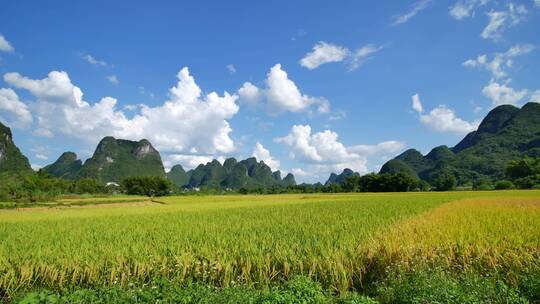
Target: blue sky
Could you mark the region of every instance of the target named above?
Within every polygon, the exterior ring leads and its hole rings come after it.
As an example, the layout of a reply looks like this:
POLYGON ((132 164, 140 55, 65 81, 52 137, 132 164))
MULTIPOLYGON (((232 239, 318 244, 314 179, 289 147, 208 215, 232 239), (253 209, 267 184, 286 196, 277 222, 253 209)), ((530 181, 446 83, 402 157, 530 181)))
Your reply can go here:
POLYGON ((529 101, 540 101, 540 1, 453 0, 387 1, 194 1, 67 1, 43 2, 6 0, 0 6, 0 120, 13 129, 16 142, 36 168, 51 163, 64 151, 74 151, 84 160, 90 156, 101 138, 106 135, 131 139, 148 138, 160 151, 167 167, 179 163, 189 168, 213 158, 258 156, 275 168, 294 173, 299 181, 325 181, 329 174, 350 167, 362 173, 375 171, 388 159, 408 148, 414 147, 425 153, 438 144, 455 145, 494 106, 508 103, 520 106, 529 101))

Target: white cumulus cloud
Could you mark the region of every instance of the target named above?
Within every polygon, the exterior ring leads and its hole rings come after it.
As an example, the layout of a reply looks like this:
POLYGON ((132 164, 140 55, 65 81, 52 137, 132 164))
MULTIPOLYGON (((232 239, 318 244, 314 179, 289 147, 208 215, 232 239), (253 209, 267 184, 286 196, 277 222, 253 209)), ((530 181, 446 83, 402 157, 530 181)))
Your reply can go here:
POLYGON ((531 94, 529 101, 530 102, 540 103, 540 90, 537 90, 531 94))
POLYGON ((105 97, 95 104, 84 100, 82 90, 73 84, 66 72, 52 71, 43 79, 32 79, 16 73, 8 73, 4 75, 4 81, 14 87, 27 90, 37 99, 32 111, 37 120, 36 134, 51 136, 62 134, 95 145, 102 137, 110 135, 120 138, 136 140, 147 138, 165 155, 212 155, 231 152, 236 149, 230 134, 232 130, 227 120, 231 118, 238 112, 237 97, 226 92, 221 96, 214 92, 204 95, 187 68, 182 68, 178 74, 178 83, 169 90, 169 100, 156 107, 143 106, 129 119, 122 110, 117 108, 117 100, 111 97, 105 97))
POLYGON ((370 156, 382 154, 383 155, 394 154, 404 149, 405 146, 403 142, 393 140, 389 141, 382 142, 374 145, 360 145, 352 146, 347 149, 352 152, 357 153, 363 156, 370 156))
POLYGON ((528 95, 528 90, 516 90, 508 86, 506 82, 501 84, 495 81, 491 81, 487 86, 483 88, 483 94, 487 97, 491 99, 494 106, 505 104, 517 105, 520 101, 528 95))
POLYGON ((294 82, 288 78, 288 74, 282 69, 280 64, 273 66, 267 76, 267 81, 268 89, 266 93, 269 104, 270 107, 279 111, 303 112, 316 102, 315 98, 302 94, 294 82))
POLYGON ((479 121, 471 122, 466 121, 458 117, 457 116, 454 110, 442 105, 440 105, 433 109, 429 113, 425 113, 419 96, 420 95, 416 94, 412 96, 413 108, 419 115, 420 122, 436 132, 449 132, 459 134, 466 134, 477 129, 480 122, 479 121))
POLYGON ((24 128, 30 125, 33 120, 32 115, 27 105, 21 101, 16 93, 12 89, 0 88, 0 121, 7 124, 11 127, 20 128, 24 128))
POLYGON ((263 146, 260 142, 257 142, 252 153, 253 158, 254 157, 258 159, 256 160, 261 160, 273 170, 271 171, 275 171, 280 169, 280 161, 271 156, 270 151, 263 146))
POLYGON ((266 88, 261 89, 249 82, 244 83, 238 92, 241 101, 250 104, 254 104, 263 103, 269 113, 273 114, 277 114, 285 112, 313 112, 314 108, 317 113, 328 113, 330 110, 329 102, 323 98, 314 97, 301 93, 295 82, 289 79, 287 72, 283 70, 279 63, 272 67, 267 75, 266 84, 266 88))
POLYGON ((242 87, 238 90, 238 94, 241 102, 243 102, 249 105, 254 105, 258 104, 262 97, 262 94, 258 87, 249 82, 245 82, 242 87))
POLYGON ((364 174, 368 172, 368 161, 367 157, 377 154, 379 156, 396 153, 404 147, 402 143, 395 141, 390 141, 374 145, 366 145, 346 146, 339 141, 338 134, 330 130, 313 133, 310 125, 294 125, 288 135, 274 139, 275 141, 289 147, 289 157, 307 165, 301 172, 298 168, 293 169, 293 173, 302 175, 312 180, 319 180, 323 181, 333 172, 341 172, 344 168, 349 168, 360 173, 364 174))

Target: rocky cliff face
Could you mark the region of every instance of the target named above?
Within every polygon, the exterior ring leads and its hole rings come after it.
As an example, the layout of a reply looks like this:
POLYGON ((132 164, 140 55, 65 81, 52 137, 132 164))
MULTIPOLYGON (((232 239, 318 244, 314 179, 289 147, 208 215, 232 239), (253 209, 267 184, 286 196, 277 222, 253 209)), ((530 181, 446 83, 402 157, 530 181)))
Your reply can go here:
POLYGON ((23 174, 27 173, 32 172, 30 164, 27 158, 23 155, 19 149, 15 144, 13 140, 11 129, 1 123, 0 124, 0 173, 5 172, 12 174, 23 174))
POLYGON ((141 176, 160 176, 165 177, 165 173, 161 157, 158 151, 147 140, 135 141, 116 139, 112 137, 105 137, 98 145, 93 156, 84 163, 78 175, 80 177, 87 177, 96 178, 106 182, 119 182, 128 177, 141 176))

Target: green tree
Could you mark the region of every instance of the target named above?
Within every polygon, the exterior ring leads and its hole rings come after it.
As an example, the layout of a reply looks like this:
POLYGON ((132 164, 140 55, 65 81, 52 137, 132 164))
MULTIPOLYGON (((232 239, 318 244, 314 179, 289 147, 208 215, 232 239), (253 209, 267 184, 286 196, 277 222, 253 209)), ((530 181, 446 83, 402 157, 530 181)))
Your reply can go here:
POLYGON ((506 174, 509 179, 514 183, 517 188, 524 189, 528 189, 540 187, 540 158, 536 158, 524 157, 526 158, 509 162, 506 170, 506 174))
POLYGON ((107 193, 106 185, 102 182, 96 179, 88 178, 73 181, 70 188, 70 192, 74 194, 92 194, 107 193))
POLYGON ((360 181, 361 177, 359 176, 354 175, 346 178, 344 182, 343 181, 342 190, 345 192, 358 192, 360 189, 360 181))
POLYGON ((509 162, 508 166, 506 170, 506 175, 511 179, 525 178, 526 177, 537 174, 540 174, 540 158, 532 158, 526 157, 522 159, 509 162))
POLYGON ((156 176, 151 176, 147 177, 130 177, 123 180, 122 184, 127 194, 136 195, 143 195, 151 197, 156 196, 162 196, 167 195, 171 193, 172 185, 170 181, 165 178, 156 176))
POLYGON ((434 184, 434 190, 439 191, 448 191, 453 190, 456 186, 456 179, 453 174, 443 172, 438 175, 435 179, 434 184))

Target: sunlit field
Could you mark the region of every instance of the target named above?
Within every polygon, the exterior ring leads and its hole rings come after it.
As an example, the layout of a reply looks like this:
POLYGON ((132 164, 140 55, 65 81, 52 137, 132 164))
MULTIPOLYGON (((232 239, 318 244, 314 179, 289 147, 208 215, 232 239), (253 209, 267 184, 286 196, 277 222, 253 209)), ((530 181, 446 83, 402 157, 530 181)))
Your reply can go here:
POLYGON ((248 196, 199 196, 165 197, 155 201, 145 200, 103 199, 99 205, 82 204, 77 200, 67 200, 62 206, 0 210, 0 291, 7 299, 32 290, 46 289, 60 292, 80 288, 123 287, 160 278, 180 284, 197 282, 223 289, 240 285, 260 289, 285 282, 299 275, 317 282, 329 293, 340 294, 350 291, 373 293, 376 288, 391 302, 397 291, 388 287, 388 278, 404 278, 398 275, 434 270, 460 275, 495 276, 510 286, 520 287, 522 278, 540 274, 540 191, 506 191, 502 192, 460 192, 438 193, 288 195, 248 196))

